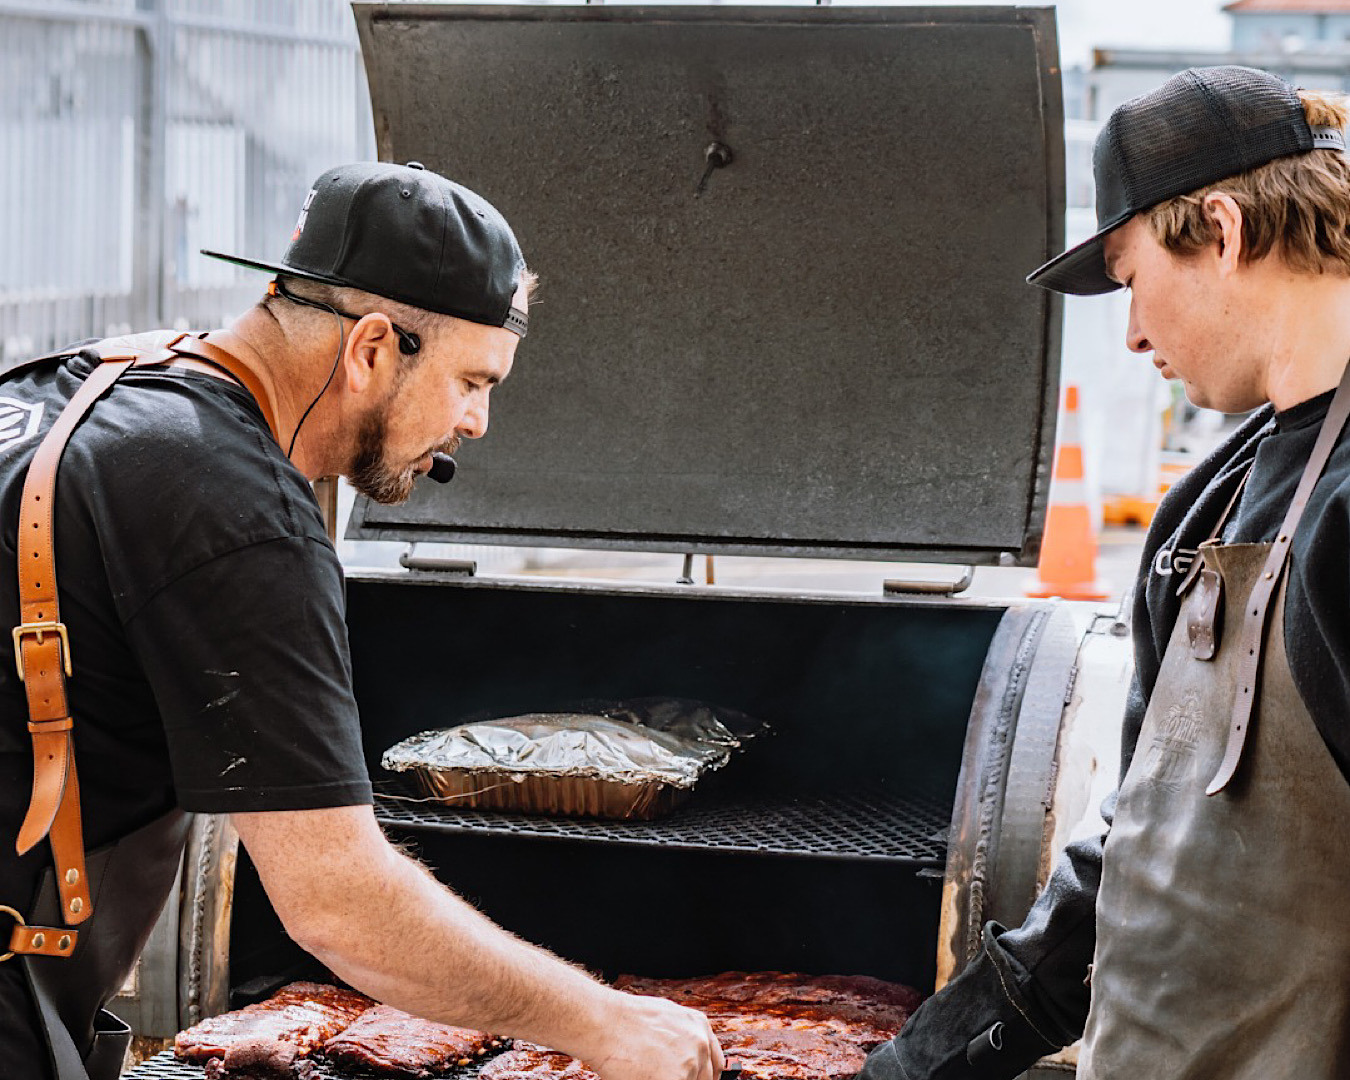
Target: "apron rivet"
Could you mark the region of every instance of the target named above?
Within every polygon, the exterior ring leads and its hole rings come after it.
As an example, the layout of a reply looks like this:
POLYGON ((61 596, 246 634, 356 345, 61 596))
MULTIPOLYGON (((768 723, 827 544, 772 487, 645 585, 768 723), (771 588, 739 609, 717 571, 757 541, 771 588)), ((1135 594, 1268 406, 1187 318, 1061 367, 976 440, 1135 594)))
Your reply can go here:
POLYGON ((73 868, 68 870, 65 875, 65 880, 67 883, 72 885, 77 883, 79 879, 79 871, 73 868))
POLYGON ((71 945, 71 939, 69 935, 64 935, 58 939, 58 949, 64 951, 69 949, 71 945))
POLYGON ((1266 579, 1270 579, 1274 576, 1272 571, 1267 571, 1264 576, 1266 579))
POLYGON ((45 935, 41 933, 38 933, 33 936, 31 944, 33 948, 42 948, 45 942, 45 935))
POLYGON ((69 909, 72 913, 77 914, 81 912, 83 907, 83 901, 79 896, 70 901, 69 905, 69 909))

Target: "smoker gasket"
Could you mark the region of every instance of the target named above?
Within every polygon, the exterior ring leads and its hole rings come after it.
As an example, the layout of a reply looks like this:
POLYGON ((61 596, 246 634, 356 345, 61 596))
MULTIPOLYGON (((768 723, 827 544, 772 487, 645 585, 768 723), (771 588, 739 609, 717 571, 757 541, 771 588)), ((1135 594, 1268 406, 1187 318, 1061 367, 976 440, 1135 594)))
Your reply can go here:
POLYGON ((376 794, 376 815, 381 824, 417 831, 487 834, 635 846, 848 860, 870 860, 932 868, 944 868, 952 801, 907 789, 905 793, 876 788, 804 797, 725 795, 708 794, 656 821, 596 820, 453 808, 429 801, 409 801, 387 789, 376 794))

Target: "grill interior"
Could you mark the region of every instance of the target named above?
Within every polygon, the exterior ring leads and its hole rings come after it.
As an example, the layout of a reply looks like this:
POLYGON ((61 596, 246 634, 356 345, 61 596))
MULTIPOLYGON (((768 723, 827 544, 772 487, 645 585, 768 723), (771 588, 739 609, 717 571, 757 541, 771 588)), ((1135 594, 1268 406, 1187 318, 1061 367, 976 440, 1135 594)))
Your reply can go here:
MULTIPOLYGON (((720 594, 710 591, 577 587, 352 574, 348 580, 348 615, 354 677, 370 774, 390 780, 375 808, 391 838, 413 851, 458 893, 500 924, 609 980, 623 972, 672 978, 751 969, 872 975, 924 989, 933 987, 947 833, 973 698, 1002 607, 980 604, 720 594), (687 805, 653 822, 596 821, 465 810, 390 796, 411 794, 378 767, 383 750, 417 731, 493 716, 560 710, 570 701, 651 697, 686 698, 726 705, 768 722, 773 729, 700 783, 687 805)), ((325 975, 284 933, 245 853, 241 853, 235 883, 229 951, 232 1008, 266 996, 287 980, 325 975)))

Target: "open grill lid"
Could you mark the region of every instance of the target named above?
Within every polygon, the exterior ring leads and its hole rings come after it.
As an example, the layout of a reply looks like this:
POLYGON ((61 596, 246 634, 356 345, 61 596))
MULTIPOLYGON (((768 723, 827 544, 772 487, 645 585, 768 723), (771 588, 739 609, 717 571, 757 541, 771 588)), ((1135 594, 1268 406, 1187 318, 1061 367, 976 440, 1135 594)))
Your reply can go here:
POLYGON ((420 161, 482 193, 507 216, 541 284, 512 377, 493 394, 490 437, 462 447, 458 478, 444 486, 421 480, 408 503, 390 508, 359 499, 347 536, 357 538, 897 559, 1035 562, 1045 515, 1058 393, 1059 301, 1023 279, 1063 244, 1063 123, 1053 11, 1019 8, 497 7, 355 3, 382 160, 420 161))

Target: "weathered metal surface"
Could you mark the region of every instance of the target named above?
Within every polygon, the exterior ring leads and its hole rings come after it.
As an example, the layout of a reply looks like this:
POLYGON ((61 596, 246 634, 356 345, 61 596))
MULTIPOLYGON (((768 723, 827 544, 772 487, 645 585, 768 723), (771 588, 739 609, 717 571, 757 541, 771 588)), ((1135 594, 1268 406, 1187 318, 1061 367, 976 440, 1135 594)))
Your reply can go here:
POLYGON ((543 287, 514 375, 497 393, 490 438, 465 448, 454 484, 422 487, 398 509, 358 503, 350 537, 981 562, 1035 560, 1045 508, 1057 394, 1058 310, 1052 296, 1024 285, 1023 275, 1062 245, 1062 120, 1053 15, 1047 8, 578 8, 355 4, 382 158, 421 161, 481 191, 511 219, 543 287), (710 168, 709 149, 730 151, 729 164, 710 168))
POLYGON ((937 990, 960 972, 978 952, 986 911, 986 897, 996 881, 1013 872, 1001 865, 999 848, 1010 761, 1028 681, 1052 609, 1051 605, 1023 604, 1007 609, 987 651, 985 664, 972 703, 952 813, 937 951, 937 990))

